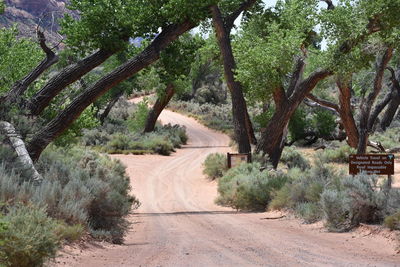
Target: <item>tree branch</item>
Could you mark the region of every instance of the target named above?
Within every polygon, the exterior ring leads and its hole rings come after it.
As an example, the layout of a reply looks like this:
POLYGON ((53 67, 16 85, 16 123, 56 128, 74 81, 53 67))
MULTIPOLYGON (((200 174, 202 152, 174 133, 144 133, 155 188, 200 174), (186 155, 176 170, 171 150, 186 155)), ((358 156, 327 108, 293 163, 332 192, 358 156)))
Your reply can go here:
POLYGON ((290 95, 289 101, 293 101, 300 102, 313 90, 318 83, 320 81, 333 74, 333 72, 329 70, 325 69, 321 70, 317 70, 310 74, 309 77, 304 80, 298 85, 296 89, 291 96, 290 95))
POLYGON ((242 12, 247 10, 253 6, 257 1, 258 0, 248 0, 242 3, 241 3, 240 7, 234 11, 228 16, 224 19, 225 23, 224 23, 228 33, 229 32, 230 32, 233 27, 234 23, 234 22, 239 16, 242 12))
POLYGON ((179 24, 173 24, 165 27, 162 31, 143 51, 114 70, 101 78, 76 97, 72 102, 31 139, 28 145, 28 150, 31 156, 34 161, 38 159, 41 153, 52 141, 66 130, 80 115, 87 107, 109 90, 159 59, 161 51, 180 36, 197 25, 189 21, 185 21, 179 24))
POLYGON ((20 96, 24 94, 28 87, 48 69, 53 65, 58 62, 59 58, 46 44, 46 40, 44 34, 38 29, 37 34, 40 46, 46 55, 46 58, 42 60, 38 66, 33 69, 30 73, 21 80, 17 81, 9 92, 5 98, 5 102, 14 103, 20 96))
POLYGON ((313 101, 322 106, 329 108, 334 111, 338 113, 339 113, 340 110, 339 105, 336 104, 326 100, 322 99, 319 98, 310 93, 310 94, 307 95, 307 98, 313 101))

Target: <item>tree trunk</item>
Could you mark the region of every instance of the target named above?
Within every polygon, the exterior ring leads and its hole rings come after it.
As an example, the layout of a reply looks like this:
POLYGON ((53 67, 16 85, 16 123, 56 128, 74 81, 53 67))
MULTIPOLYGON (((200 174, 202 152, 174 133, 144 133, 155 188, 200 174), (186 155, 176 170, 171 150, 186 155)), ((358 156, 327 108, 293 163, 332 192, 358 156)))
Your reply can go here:
POLYGON ((389 103, 387 108, 382 118, 380 125, 383 130, 385 130, 389 127, 392 122, 397 110, 398 110, 400 103, 400 93, 396 91, 397 92, 394 92, 395 95, 392 94, 392 98, 389 103))
POLYGON ((99 117, 100 123, 102 125, 103 125, 105 120, 108 116, 111 110, 121 97, 122 97, 124 93, 122 90, 112 99, 110 100, 105 109, 101 114, 99 117))
POLYGON ((8 122, 4 121, 0 121, 0 132, 7 138, 9 143, 13 148, 16 152, 18 161, 20 162, 24 171, 29 172, 30 176, 30 181, 36 185, 39 185, 43 180, 42 176, 38 173, 28 152, 25 146, 25 144, 17 133, 13 125, 8 122))
POLYGON ((270 159, 276 168, 280 158, 280 154, 279 150, 282 143, 282 139, 285 138, 285 130, 292 116, 300 104, 304 99, 315 87, 318 83, 318 82, 333 74, 327 70, 321 70, 313 73, 306 79, 299 83, 289 98, 284 98, 284 92, 282 88, 278 90, 282 93, 274 94, 275 103, 279 103, 272 117, 267 126, 261 133, 261 137, 257 145, 256 150, 257 153, 262 152, 269 155, 270 159), (279 100, 281 98, 284 100, 279 100))
POLYGON ((374 80, 373 91, 369 94, 367 98, 362 100, 361 107, 361 111, 359 123, 359 143, 357 149, 357 154, 365 154, 367 149, 368 139, 370 133, 368 125, 373 125, 375 121, 371 117, 371 110, 373 105, 375 101, 382 89, 383 78, 384 72, 393 54, 393 48, 388 48, 378 63, 376 73, 374 80))
POLYGON ((234 80, 234 72, 236 65, 231 45, 230 34, 230 30, 225 24, 218 6, 214 5, 211 7, 211 11, 213 18, 213 22, 219 47, 222 55, 224 70, 224 74, 226 82, 231 94, 232 102, 233 123, 236 142, 238 143, 239 153, 250 153, 251 151, 250 141, 252 136, 250 128, 252 126, 248 115, 247 108, 240 82, 234 80))
POLYGON ((46 53, 46 58, 40 62, 40 64, 33 69, 30 73, 21 80, 15 83, 10 91, 5 98, 5 101, 9 103, 14 103, 20 96, 24 94, 24 93, 30 85, 48 69, 53 65, 58 62, 59 58, 45 43, 45 38, 42 32, 38 31, 38 36, 41 48, 46 53))
POLYGON ((347 136, 347 142, 350 147, 357 148, 359 141, 359 134, 355 120, 352 112, 351 101, 351 95, 352 87, 350 82, 343 82, 338 79, 337 84, 339 91, 339 114, 344 128, 347 136))
POLYGON ((164 109, 168 104, 171 99, 175 93, 174 86, 171 82, 170 84, 168 84, 162 96, 159 96, 153 107, 148 114, 144 130, 145 133, 154 131, 155 127, 155 125, 159 116, 164 109))
POLYGON ((110 57, 117 51, 99 50, 93 54, 81 60, 75 64, 73 64, 65 68, 56 75, 49 80, 46 85, 33 96, 30 100, 28 104, 28 108, 32 115, 40 115, 43 110, 50 104, 51 100, 59 94, 64 88, 78 80, 83 76, 104 62, 110 57))
POLYGON ((135 57, 131 59, 100 79, 75 98, 72 102, 51 121, 39 132, 31 140, 28 145, 28 150, 31 156, 34 161, 38 159, 41 153, 50 143, 67 129, 80 115, 87 107, 113 87, 117 85, 151 64, 160 58, 160 52, 168 46, 172 42, 184 33, 196 26, 191 21, 186 21, 180 24, 175 24, 167 26, 153 41, 150 45, 135 57))

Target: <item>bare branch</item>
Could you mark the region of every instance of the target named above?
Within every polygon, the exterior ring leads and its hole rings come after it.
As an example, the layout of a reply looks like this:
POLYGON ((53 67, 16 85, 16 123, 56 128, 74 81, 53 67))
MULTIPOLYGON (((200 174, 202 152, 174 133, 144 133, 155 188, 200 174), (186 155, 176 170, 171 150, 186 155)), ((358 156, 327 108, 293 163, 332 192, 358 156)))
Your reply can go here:
POLYGON ((329 101, 322 99, 319 98, 310 93, 310 94, 307 95, 307 98, 317 103, 322 106, 330 108, 332 110, 336 111, 338 114, 340 109, 338 105, 329 101))

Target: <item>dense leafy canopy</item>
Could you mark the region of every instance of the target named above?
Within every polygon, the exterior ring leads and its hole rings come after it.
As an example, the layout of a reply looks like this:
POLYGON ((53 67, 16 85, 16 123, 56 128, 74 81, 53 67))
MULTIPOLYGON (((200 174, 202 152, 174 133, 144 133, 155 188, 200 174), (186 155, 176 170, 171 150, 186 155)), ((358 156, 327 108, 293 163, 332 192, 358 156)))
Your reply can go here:
POLYGON ((70 9, 79 11, 80 18, 76 19, 68 15, 62 20, 63 32, 67 37, 67 43, 72 46, 82 50, 102 48, 111 50, 115 49, 119 49, 125 45, 129 38, 140 37, 152 38, 158 33, 160 28, 187 20, 197 23, 208 15, 207 7, 212 4, 218 1, 214 0, 200 1, 182 0, 156 0, 152 1, 134 0, 125 1, 119 0, 72 0, 69 7, 70 9))
POLYGON ((40 61, 43 57, 43 53, 37 44, 31 40, 26 38, 17 38, 18 32, 15 26, 11 28, 4 28, 0 29, 0 94, 3 94, 9 91, 12 85, 17 81, 22 78, 34 68, 40 61))

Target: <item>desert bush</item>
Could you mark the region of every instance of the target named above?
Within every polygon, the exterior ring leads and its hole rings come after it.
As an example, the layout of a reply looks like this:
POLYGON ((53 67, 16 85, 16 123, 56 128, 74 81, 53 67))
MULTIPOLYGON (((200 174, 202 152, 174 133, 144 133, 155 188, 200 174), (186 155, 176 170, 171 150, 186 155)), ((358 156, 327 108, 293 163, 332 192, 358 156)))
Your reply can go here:
POLYGON ((125 174, 125 170, 122 164, 105 156, 91 150, 74 147, 67 150, 51 147, 44 152, 37 165, 38 170, 45 178, 43 183, 39 186, 34 186, 28 182, 25 182, 23 177, 7 172, 4 168, 0 168, 0 201, 11 203, 23 202, 22 203, 32 202, 40 207, 44 207, 49 215, 54 218, 60 219, 71 225, 80 224, 86 227, 91 231, 96 230, 102 230, 110 233, 113 242, 120 243, 127 226, 126 216, 132 208, 137 208, 139 203, 136 198, 128 193, 130 188, 129 181, 125 174))
POLYGON ((321 202, 325 216, 328 229, 332 231, 347 231, 361 223, 374 223, 381 222, 385 216, 391 215, 394 213, 390 203, 399 203, 400 197, 398 193, 385 190, 377 185, 378 177, 371 175, 360 174, 354 177, 347 177, 341 180, 340 186, 335 189, 325 190, 322 195, 321 202))
POLYGON ((203 124, 209 128, 228 133, 233 130, 232 113, 231 109, 232 107, 230 103, 217 105, 208 103, 204 104, 200 104, 192 101, 191 102, 181 101, 174 100, 169 103, 168 107, 172 110, 194 117, 198 120, 203 124))
POLYGON ((349 155, 351 154, 355 154, 356 150, 347 145, 345 145, 335 149, 325 149, 322 153, 318 153, 318 155, 323 161, 327 163, 331 162, 340 163, 348 163, 349 161, 349 155))
POLYGON ((281 157, 281 161, 287 165, 289 169, 292 168, 296 167, 305 170, 311 167, 310 162, 299 153, 295 148, 289 147, 284 150, 281 157))
POLYGON ((260 163, 245 163, 229 170, 218 182, 218 191, 219 195, 216 201, 217 204, 225 206, 229 206, 239 210, 244 210, 261 211, 265 209, 272 198, 273 194, 281 188, 285 184, 288 179, 288 176, 281 172, 269 171, 260 171, 260 163))
POLYGON ((320 202, 321 195, 325 188, 336 188, 340 180, 342 174, 336 170, 331 166, 326 165, 317 160, 312 168, 303 171, 299 168, 295 168, 289 169, 288 174, 290 178, 287 184, 277 191, 269 205, 268 208, 273 210, 280 209, 290 209, 306 223, 311 223, 323 218, 323 213, 320 202))
POLYGON ((303 203, 299 203, 296 207, 296 214, 299 216, 303 219, 305 223, 313 223, 318 221, 322 219, 323 215, 320 205, 318 203, 310 202, 307 202, 303 203))
POLYGON ((390 229, 391 230, 400 230, 400 211, 392 215, 387 216, 384 220, 384 225, 390 229))
POLYGON ((226 155, 225 155, 221 153, 214 153, 208 155, 203 164, 204 170, 203 168, 203 173, 208 176, 209 179, 214 180, 214 179, 222 177, 226 172, 228 168, 227 167, 227 160, 226 155))
POLYGON ((57 250, 60 244, 60 237, 55 233, 58 226, 56 220, 47 216, 44 208, 39 208, 32 206, 17 205, 10 208, 7 214, 0 220, 7 226, 0 231, 0 241, 1 261, 5 266, 20 267, 42 266, 45 261, 50 258, 54 258, 57 250))

